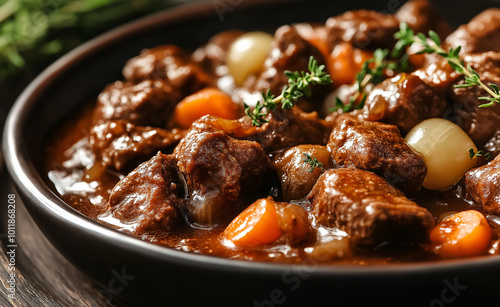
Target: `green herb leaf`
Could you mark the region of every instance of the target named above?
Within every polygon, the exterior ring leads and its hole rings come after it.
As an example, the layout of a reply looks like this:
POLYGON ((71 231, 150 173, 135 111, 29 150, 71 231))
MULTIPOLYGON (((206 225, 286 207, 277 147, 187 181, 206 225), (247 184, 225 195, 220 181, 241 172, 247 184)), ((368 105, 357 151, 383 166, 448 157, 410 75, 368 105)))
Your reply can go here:
POLYGON ((464 83, 459 85, 455 85, 455 87, 460 88, 479 86, 483 88, 491 97, 480 97, 477 99, 490 101, 489 103, 480 105, 479 107, 487 107, 492 106, 496 103, 500 103, 500 94, 497 88, 486 85, 482 82, 478 73, 469 66, 465 67, 463 62, 459 57, 461 47, 451 48, 447 51, 441 48, 439 36, 433 31, 429 31, 427 38, 422 32, 416 34, 409 28, 407 24, 403 22, 400 25, 400 30, 393 36, 398 40, 393 50, 393 54, 400 54, 405 48, 417 43, 424 48, 419 53, 437 54, 445 58, 451 67, 458 72, 465 75, 464 83))
POLYGON ((296 72, 286 71, 284 72, 288 79, 288 84, 284 86, 280 95, 274 98, 269 89, 266 93, 262 93, 263 100, 258 102, 253 110, 244 102, 245 112, 252 120, 252 126, 260 126, 268 121, 265 119, 269 112, 273 111, 277 108, 277 104, 280 103, 283 110, 289 110, 294 107, 295 101, 304 96, 304 95, 308 97, 312 95, 311 85, 329 85, 332 81, 329 74, 324 71, 325 67, 324 65, 319 65, 312 55, 309 59, 308 66, 309 72, 296 72))
POLYGON ((304 162, 310 165, 309 173, 312 173, 316 167, 322 171, 324 171, 326 170, 321 162, 319 162, 317 158, 313 156, 312 157, 309 153, 303 152, 302 154, 304 155, 303 162, 304 162))
POLYGON ((406 53, 397 61, 390 61, 386 59, 389 54, 389 49, 381 49, 379 48, 374 51, 373 57, 363 63, 361 71, 356 74, 356 93, 350 98, 350 102, 348 104, 344 105, 340 99, 336 96, 335 106, 328 111, 333 112, 342 109, 344 113, 350 112, 357 109, 362 109, 365 103, 367 97, 366 86, 369 84, 377 85, 385 80, 385 71, 388 69, 399 72, 405 71, 409 69, 408 56, 406 53), (359 99, 359 103, 355 103, 358 101, 359 99))
POLYGON ((481 150, 477 151, 477 153, 476 154, 473 148, 471 148, 469 149, 469 153, 470 159, 471 159, 475 157, 482 157, 487 160, 489 160, 491 158, 491 154, 492 153, 481 150))

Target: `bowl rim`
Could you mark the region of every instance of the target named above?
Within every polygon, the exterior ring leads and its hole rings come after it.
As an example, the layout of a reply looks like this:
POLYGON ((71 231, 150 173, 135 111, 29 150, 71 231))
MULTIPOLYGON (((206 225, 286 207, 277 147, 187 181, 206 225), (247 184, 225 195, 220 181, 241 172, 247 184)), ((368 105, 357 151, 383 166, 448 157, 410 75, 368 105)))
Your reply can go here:
MULTIPOLYGON (((251 271, 256 274, 280 274, 297 268, 297 264, 272 263, 232 259, 180 251, 148 242, 105 226, 79 213, 63 201, 44 181, 29 157, 23 134, 27 120, 31 114, 33 107, 37 105, 38 98, 50 85, 52 80, 70 70, 81 61, 101 49, 123 39, 130 35, 153 29, 159 26, 188 18, 194 18, 215 13, 211 0, 195 3, 185 4, 156 13, 116 28, 97 37, 81 45, 60 58, 38 75, 19 96, 9 112, 4 128, 2 145, 4 154, 5 165, 18 192, 33 200, 33 207, 65 223, 106 241, 110 240, 132 252, 166 261, 181 262, 194 266, 211 268, 215 266, 219 269, 234 272, 246 272, 251 271)), ((334 265, 319 264, 300 268, 314 276, 385 277, 409 276, 408 274, 415 276, 436 273, 456 272, 457 269, 477 269, 487 266, 500 264, 500 258, 492 255, 471 258, 363 266, 350 264, 334 265)), ((243 9, 263 5, 269 2, 262 0, 252 0, 241 3, 243 9)))

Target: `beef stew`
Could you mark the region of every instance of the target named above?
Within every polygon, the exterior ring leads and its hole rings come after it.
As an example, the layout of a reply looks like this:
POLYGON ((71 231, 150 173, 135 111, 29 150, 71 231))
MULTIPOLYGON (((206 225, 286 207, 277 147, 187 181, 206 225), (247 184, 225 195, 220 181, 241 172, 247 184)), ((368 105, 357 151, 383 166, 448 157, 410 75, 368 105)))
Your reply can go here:
MULTIPOLYGON (((255 127, 245 113, 245 105, 256 106, 260 92, 269 90, 276 96, 287 83, 286 70, 305 71, 311 55, 333 76, 346 68, 354 77, 361 68, 353 55, 367 54, 369 58, 377 47, 392 48, 400 21, 408 21, 413 8, 416 16, 433 9, 427 1, 416 0, 408 3, 394 16, 365 11, 351 12, 330 19, 323 25, 293 25, 280 27, 271 38, 267 57, 256 65, 259 69, 246 73, 242 84, 236 84, 228 69, 228 59, 235 41, 246 38, 241 30, 221 33, 191 54, 175 46, 162 46, 145 51, 127 63, 123 70, 124 80, 108 85, 97 99, 73 120, 62 124, 47 145, 45 157, 48 176, 63 199, 78 211, 106 225, 148 241, 184 251, 247 260, 297 263, 312 255, 326 263, 346 263, 365 264, 436 260, 464 255, 442 255, 431 237, 432 231, 453 214, 475 210, 491 224, 492 233, 479 232, 489 243, 471 255, 498 254, 495 213, 489 209, 498 205, 498 187, 495 137, 500 129, 499 105, 479 110, 478 89, 454 89, 464 78, 430 56, 410 58, 413 68, 399 74, 386 70, 384 81, 370 89, 363 107, 349 112, 324 110, 329 101, 342 87, 352 87, 355 79, 326 86, 313 85, 311 97, 302 96, 291 111, 279 106, 266 116, 267 123, 255 127), (478 146, 472 149, 490 153, 492 162, 473 156, 479 169, 472 169, 445 191, 435 191, 421 186, 427 171, 425 155, 416 151, 403 137, 424 119, 441 117, 454 120, 478 146), (207 111, 189 127, 179 125, 181 114, 198 113, 200 109, 207 111), (383 21, 381 34, 369 42, 369 28, 378 20, 383 21), (227 106, 222 96, 232 100, 231 112, 216 111, 227 106), (202 96, 199 92, 208 88, 217 95, 202 96), (359 29, 353 37, 346 36, 351 28, 359 29), (484 171, 492 176, 480 177, 484 171)), ((464 51, 464 60, 495 83, 495 69, 494 46, 480 54, 464 51)), ((445 23, 434 14, 428 14, 436 30, 444 39, 449 32, 445 23)), ((470 33, 478 37, 471 44, 478 45, 482 34, 470 33)), ((419 31, 422 25, 409 24, 419 31)))

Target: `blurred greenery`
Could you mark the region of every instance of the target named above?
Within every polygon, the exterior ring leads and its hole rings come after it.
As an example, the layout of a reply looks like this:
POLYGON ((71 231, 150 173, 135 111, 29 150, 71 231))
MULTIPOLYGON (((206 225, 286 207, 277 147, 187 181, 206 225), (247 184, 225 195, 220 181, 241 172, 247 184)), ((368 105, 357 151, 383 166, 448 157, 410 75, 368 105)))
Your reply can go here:
POLYGON ((39 70, 59 56, 85 41, 98 34, 113 27, 130 20, 168 7, 180 2, 182 0, 0 0, 0 85, 5 84, 14 79, 18 79, 20 75, 39 70))

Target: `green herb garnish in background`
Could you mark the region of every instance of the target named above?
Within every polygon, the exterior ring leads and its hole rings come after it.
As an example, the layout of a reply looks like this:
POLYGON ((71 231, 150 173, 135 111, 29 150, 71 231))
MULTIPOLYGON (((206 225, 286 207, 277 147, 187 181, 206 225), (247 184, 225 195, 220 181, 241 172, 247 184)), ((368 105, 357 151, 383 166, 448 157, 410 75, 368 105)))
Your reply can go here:
POLYGON ((355 83, 356 89, 356 93, 349 98, 349 104, 344 104, 340 98, 336 97, 335 106, 329 110, 331 113, 340 109, 345 113, 358 109, 362 109, 366 100, 368 94, 366 88, 368 84, 376 85, 385 80, 385 73, 387 69, 397 72, 402 72, 408 70, 409 66, 408 61, 409 54, 405 54, 397 61, 386 60, 389 53, 389 49, 379 49, 381 48, 375 50, 374 54, 372 58, 364 62, 361 71, 356 74, 356 79, 355 83))
POLYGON ((316 168, 321 169, 319 170, 324 171, 326 170, 321 162, 319 162, 317 158, 305 152, 301 153, 304 155, 303 162, 304 162, 310 165, 309 173, 312 173, 314 170, 316 168))
POLYGON ((426 53, 429 54, 437 54, 445 58, 451 67, 458 72, 465 75, 465 83, 460 85, 455 85, 456 88, 460 88, 478 86, 482 87, 491 97, 480 97, 477 99, 489 101, 487 103, 479 105, 479 107, 488 107, 492 106, 496 103, 500 103, 500 89, 494 84, 487 85, 482 82, 478 73, 468 65, 467 67, 464 66, 464 62, 459 58, 459 54, 461 47, 451 48, 447 51, 441 48, 441 42, 439 36, 432 30, 428 32, 428 37, 421 33, 415 34, 413 30, 405 23, 401 23, 399 32, 395 33, 394 37, 398 40, 393 50, 393 56, 397 56, 406 50, 404 49, 414 44, 420 44, 423 48, 418 54, 426 53))
POLYGON ((55 1, 45 0, 0 0, 0 82, 4 81, 38 65, 44 66, 54 59, 90 38, 102 32, 129 20, 170 6, 181 1, 179 0, 61 0, 55 1))
POLYGON ((311 56, 308 63, 309 72, 297 72, 285 71, 285 74, 288 78, 288 85, 284 86, 280 95, 276 97, 269 90, 266 92, 262 92, 263 102, 259 101, 253 110, 244 102, 245 112, 252 120, 252 126, 260 126, 269 121, 265 118, 270 111, 276 110, 278 103, 281 103, 281 108, 284 110, 289 110, 295 105, 295 101, 301 97, 305 96, 310 97, 312 92, 310 86, 318 84, 321 85, 327 85, 333 82, 332 81, 329 74, 324 71, 325 67, 324 65, 319 65, 317 61, 311 56))

